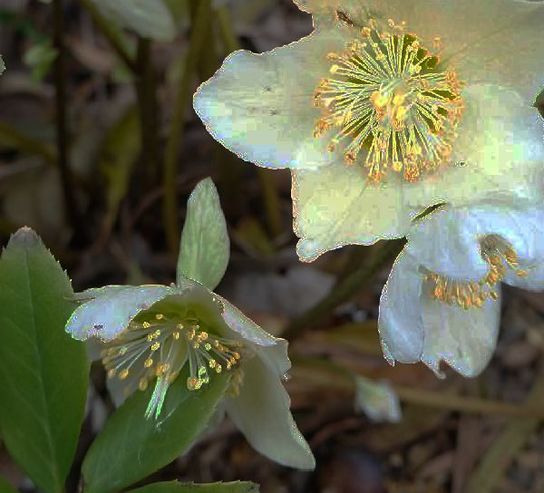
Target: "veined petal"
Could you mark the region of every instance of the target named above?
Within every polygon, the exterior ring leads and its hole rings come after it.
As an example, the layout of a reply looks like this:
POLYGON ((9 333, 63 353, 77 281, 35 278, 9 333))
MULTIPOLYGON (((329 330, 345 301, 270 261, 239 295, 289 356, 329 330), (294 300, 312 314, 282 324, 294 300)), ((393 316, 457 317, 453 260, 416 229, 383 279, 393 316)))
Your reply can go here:
POLYGON ((543 122, 538 112, 523 100, 518 93, 503 87, 491 85, 471 85, 464 89, 465 111, 457 130, 458 136, 453 145, 452 164, 410 187, 405 189, 406 202, 413 207, 444 203, 463 205, 479 201, 484 197, 499 198, 503 195, 511 200, 542 200, 544 151, 543 122))
POLYGON ((315 31, 310 35, 298 41, 262 54, 256 54, 246 51, 238 51, 231 54, 225 61, 214 77, 200 86, 194 97, 194 108, 213 137, 243 159, 265 167, 276 168, 315 168, 332 162, 335 158, 334 154, 327 152, 327 140, 314 138, 313 133, 316 122, 320 116, 320 111, 313 105, 313 94, 321 78, 328 74, 330 63, 326 58, 327 53, 336 49, 343 50, 346 39, 341 30, 324 29, 315 31))
POLYGON ((397 361, 405 363, 419 362, 423 349, 425 335, 424 331, 420 300, 422 293, 423 276, 419 271, 417 260, 403 250, 396 259, 380 298, 378 326, 383 351, 386 359, 392 366, 397 361))
POLYGON ((267 365, 258 355, 243 364, 243 381, 237 397, 229 398, 226 403, 227 413, 249 442, 256 450, 280 464, 300 469, 313 469, 315 465, 315 460, 307 443, 297 427, 290 412, 290 399, 278 376, 267 365))
POLYGON ((456 305, 452 305, 433 299, 429 296, 422 296, 421 300, 422 314, 425 330, 424 345, 421 360, 439 376, 443 376, 440 367, 440 362, 444 361, 456 371, 466 377, 474 377, 481 373, 490 360, 495 348, 498 334, 500 319, 500 298, 496 300, 487 299, 480 308, 464 309, 456 305))
POLYGON ((85 340, 91 337, 96 337, 103 341, 110 341, 120 334, 128 325, 132 319, 142 311, 146 310, 159 301, 170 295, 175 294, 176 290, 167 286, 157 285, 145 285, 141 286, 108 286, 103 288, 87 290, 76 297, 81 301, 89 299, 73 312, 66 325, 66 331, 78 340, 85 340))
POLYGON ((350 244, 370 245, 381 239, 399 238, 405 235, 412 220, 419 210, 409 209, 404 200, 404 191, 412 185, 397 183, 369 184, 363 168, 338 164, 320 168, 318 171, 292 170, 292 188, 294 227, 295 232, 301 239, 297 246, 297 252, 302 261, 312 261, 325 252, 350 244))

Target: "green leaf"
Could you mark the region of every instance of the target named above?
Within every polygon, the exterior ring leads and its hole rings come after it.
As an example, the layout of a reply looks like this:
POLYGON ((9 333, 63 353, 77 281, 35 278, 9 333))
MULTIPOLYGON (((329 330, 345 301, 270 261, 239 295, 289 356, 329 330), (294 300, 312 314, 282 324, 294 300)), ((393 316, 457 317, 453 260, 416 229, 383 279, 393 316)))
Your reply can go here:
POLYGON ((178 259, 177 276, 179 284, 181 277, 189 278, 199 282, 212 290, 218 285, 224 274, 228 264, 230 252, 230 245, 225 218, 220 203, 216 188, 211 178, 206 178, 197 184, 188 201, 186 218, 181 237, 180 253, 178 259))
POLYGON ((9 483, 8 483, 6 479, 1 476, 0 477, 0 493, 17 493, 17 490, 9 483))
POLYGON ((221 482, 208 484, 180 483, 176 481, 164 482, 151 484, 131 491, 128 493, 259 493, 259 486, 250 482, 240 482, 240 481, 225 483, 221 482))
POLYGON ((170 41, 176 36, 176 28, 170 11, 166 5, 160 0, 91 0, 107 19, 111 19, 121 26, 132 30, 142 37, 149 38, 159 41, 170 41))
POLYGON ((0 259, 0 400, 0 425, 4 441, 9 452, 41 490, 48 492, 61 492, 64 488, 64 482, 72 462, 84 413, 88 378, 88 365, 84 345, 73 340, 64 332, 64 326, 74 307, 72 287, 66 275, 36 234, 30 228, 21 228, 11 239, 0 259))
POLYGON ((214 375, 209 384, 199 391, 189 391, 186 386, 187 372, 182 372, 168 390, 161 414, 157 420, 143 418, 153 389, 152 387, 145 392, 138 391, 121 406, 108 421, 103 430, 92 445, 83 463, 83 474, 86 493, 109 493, 127 487, 169 463, 188 449, 206 428, 228 385, 229 375, 214 375))

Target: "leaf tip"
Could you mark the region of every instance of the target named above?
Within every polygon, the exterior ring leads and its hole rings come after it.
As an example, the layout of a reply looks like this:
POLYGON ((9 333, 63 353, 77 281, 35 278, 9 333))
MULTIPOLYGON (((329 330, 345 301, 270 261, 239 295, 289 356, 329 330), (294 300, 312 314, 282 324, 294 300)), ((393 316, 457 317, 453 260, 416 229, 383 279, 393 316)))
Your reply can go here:
POLYGON ((25 226, 14 233, 11 238, 9 243, 14 246, 18 246, 26 248, 32 247, 42 242, 36 232, 29 227, 25 226))

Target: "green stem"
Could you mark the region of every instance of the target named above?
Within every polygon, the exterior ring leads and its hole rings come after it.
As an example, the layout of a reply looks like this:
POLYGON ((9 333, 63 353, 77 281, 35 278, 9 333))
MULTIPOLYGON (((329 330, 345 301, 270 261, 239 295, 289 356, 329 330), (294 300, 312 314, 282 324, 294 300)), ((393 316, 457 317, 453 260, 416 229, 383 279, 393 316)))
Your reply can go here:
POLYGON ((64 23, 63 0, 53 0, 53 13, 54 45, 57 51, 57 55, 55 60, 54 81, 55 91, 57 160, 60 172, 63 191, 64 203, 66 214, 76 236, 80 229, 81 224, 74 194, 74 188, 69 159, 68 146, 67 110, 66 67, 65 63, 66 53, 64 37, 65 28, 64 23))
POLYGON ((182 132, 186 114, 191 101, 193 80, 200 54, 203 50, 205 45, 207 28, 211 15, 211 0, 199 0, 196 14, 193 23, 189 47, 186 57, 182 76, 179 85, 164 157, 163 180, 164 195, 163 208, 163 217, 168 246, 173 255, 177 253, 179 246, 180 231, 178 221, 177 195, 176 190, 177 159, 182 140, 182 132))
POLYGON ((159 107, 157 99, 156 75, 152 60, 151 52, 152 44, 150 39, 138 37, 137 61, 136 88, 138 99, 142 148, 142 159, 144 174, 151 179, 155 177, 159 166, 160 147, 159 144, 159 107))
MULTIPOLYGON (((262 190, 265 210, 269 229, 274 237, 279 236, 283 231, 283 229, 280 206, 280 201, 275 178, 270 171, 259 167, 257 171, 262 190)), ((232 23, 230 18, 228 9, 225 5, 216 9, 216 17, 221 37, 228 52, 233 52, 241 48, 240 44, 232 28, 232 23)))
POLYGON ((136 73, 137 67, 129 48, 121 33, 116 29, 108 21, 99 11, 97 7, 93 4, 91 0, 80 0, 80 2, 87 11, 96 25, 120 58, 131 72, 136 73))
POLYGON ((404 245, 404 240, 394 240, 386 243, 377 248, 377 253, 370 264, 357 265, 353 266, 352 273, 337 283, 328 295, 311 308, 291 322, 282 334, 287 340, 292 340, 298 337, 310 327, 329 316, 335 308, 352 297, 357 292, 369 283, 373 278, 385 265, 393 260, 400 252, 404 245))

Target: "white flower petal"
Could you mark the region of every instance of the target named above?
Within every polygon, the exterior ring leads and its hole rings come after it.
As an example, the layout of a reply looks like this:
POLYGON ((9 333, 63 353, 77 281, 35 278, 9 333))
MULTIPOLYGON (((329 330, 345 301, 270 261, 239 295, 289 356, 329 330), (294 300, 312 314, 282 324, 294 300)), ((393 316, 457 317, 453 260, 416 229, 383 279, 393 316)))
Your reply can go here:
POLYGON ((68 321, 65 330, 78 340, 85 340, 91 337, 96 337, 103 341, 111 341, 123 331, 134 317, 144 310, 148 309, 157 302, 176 292, 173 288, 159 285, 145 285, 141 286, 110 286, 98 289, 89 290, 76 296, 80 300, 90 299, 75 310, 68 321))
POLYGON ((313 469, 315 465, 315 460, 307 443, 296 426, 290 411, 290 399, 278 376, 258 355, 243 363, 244 379, 237 397, 228 399, 226 405, 227 413, 255 449, 280 464, 300 469, 313 469))
POLYGON ((373 422, 384 422, 397 423, 401 421, 402 415, 398 396, 388 382, 382 381, 375 381, 358 375, 355 377, 356 391, 355 400, 357 409, 361 411, 373 422))
POLYGON ((498 198, 502 196, 524 200, 542 200, 544 185, 543 163, 544 159, 543 121, 536 109, 527 104, 515 91, 492 85, 470 85, 463 90, 465 109, 457 131, 458 137, 453 143, 453 152, 450 164, 412 187, 405 190, 405 201, 413 207, 442 203, 463 205, 479 201, 484 197, 498 198))
POLYGON ((278 343, 279 339, 275 338, 246 316, 236 307, 227 300, 216 294, 214 296, 222 306, 222 311, 221 315, 227 326, 239 336, 259 346, 274 346, 278 343))
POLYGON ((456 305, 450 305, 433 299, 429 296, 421 296, 422 313, 425 330, 424 346, 421 360, 439 376, 443 376, 439 366, 442 360, 465 377, 474 377, 481 373, 491 358, 496 346, 500 320, 500 299, 495 301, 488 298, 481 308, 474 308, 464 309, 456 305))
POLYGON ((321 113, 313 104, 313 94, 321 79, 327 76, 331 62, 326 59, 328 51, 343 50, 346 39, 341 30, 315 30, 310 36, 262 54, 256 54, 246 51, 238 51, 231 54, 225 61, 214 77, 200 86, 194 97, 194 108, 213 137, 243 159, 265 167, 276 168, 314 168, 328 164, 336 159, 335 154, 327 152, 328 139, 313 137, 314 127, 321 113))
POLYGON ((503 280, 506 284, 530 291, 544 291, 544 260, 543 258, 540 262, 527 266, 527 276, 522 277, 518 275, 512 270, 508 270, 503 280))
POLYGON ((440 208, 417 221, 407 235, 406 251, 418 259, 419 263, 434 273, 440 274, 452 279, 478 281, 488 273, 488 264, 482 259, 480 245, 480 232, 474 223, 470 208, 440 208))
POLYGON ((418 270, 418 262, 404 251, 398 255, 381 295, 379 309, 378 328, 384 355, 390 364, 394 365, 396 361, 407 363, 419 362, 423 350, 424 338, 423 320, 421 313, 420 299, 422 295, 423 276, 418 270))
POLYGON ((292 188, 294 227, 295 232, 301 239, 297 246, 298 256, 304 261, 312 261, 325 252, 350 244, 370 245, 383 238, 391 239, 401 237, 406 234, 411 221, 419 211, 408 208, 404 201, 404 190, 411 185, 402 185, 397 182, 374 185, 367 182, 365 170, 357 166, 349 166, 339 163, 321 168, 317 171, 292 170, 292 188))

